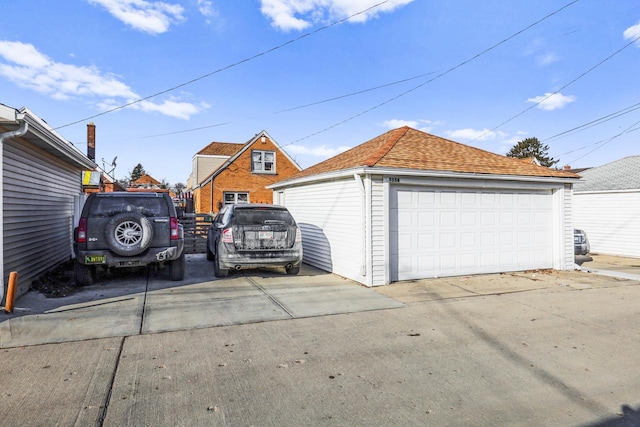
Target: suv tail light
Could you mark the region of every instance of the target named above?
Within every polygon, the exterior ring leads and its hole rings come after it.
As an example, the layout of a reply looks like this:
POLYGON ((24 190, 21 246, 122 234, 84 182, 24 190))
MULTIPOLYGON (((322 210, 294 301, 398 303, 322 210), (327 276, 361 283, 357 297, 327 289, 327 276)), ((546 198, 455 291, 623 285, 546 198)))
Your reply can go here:
POLYGON ((233 243, 233 235, 232 228, 227 228, 222 231, 221 240, 224 243, 233 243))
POLYGON ((296 227, 296 232, 295 241, 296 243, 300 243, 302 241, 302 237, 300 228, 298 227, 296 227))
POLYGON ((178 240, 180 236, 179 235, 179 225, 178 218, 176 217, 171 217, 170 220, 170 239, 173 240, 178 240))
POLYGON ((85 218, 80 218, 79 221, 77 238, 77 242, 80 243, 86 243, 87 239, 87 219, 85 218))

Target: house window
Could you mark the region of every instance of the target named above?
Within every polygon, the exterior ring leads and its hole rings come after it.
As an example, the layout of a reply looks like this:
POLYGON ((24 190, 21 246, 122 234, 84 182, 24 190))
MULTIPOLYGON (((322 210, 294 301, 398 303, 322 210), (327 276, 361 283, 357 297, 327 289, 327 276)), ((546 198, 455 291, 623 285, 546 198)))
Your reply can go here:
POLYGON ((252 172, 257 173, 276 173, 275 162, 275 151, 252 151, 252 172))
POLYGON ((249 194, 246 192, 224 192, 224 204, 236 204, 249 203, 249 194))

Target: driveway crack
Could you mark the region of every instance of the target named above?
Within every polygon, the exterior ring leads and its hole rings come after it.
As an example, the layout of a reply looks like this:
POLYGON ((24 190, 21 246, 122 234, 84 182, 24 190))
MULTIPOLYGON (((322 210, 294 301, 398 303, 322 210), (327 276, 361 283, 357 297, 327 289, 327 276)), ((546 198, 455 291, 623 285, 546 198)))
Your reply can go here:
POLYGON ((293 320, 297 317, 291 312, 275 297, 268 292, 258 283, 250 277, 246 276, 245 277, 249 282, 266 296, 277 306, 287 313, 293 320))

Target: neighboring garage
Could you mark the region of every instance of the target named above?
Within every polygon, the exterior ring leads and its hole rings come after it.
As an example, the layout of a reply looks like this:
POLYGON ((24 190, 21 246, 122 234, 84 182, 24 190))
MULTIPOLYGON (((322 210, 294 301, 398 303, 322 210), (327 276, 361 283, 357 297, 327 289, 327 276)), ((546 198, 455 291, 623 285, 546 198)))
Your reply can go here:
POLYGON ((575 204, 575 227, 586 231, 590 244, 592 253, 640 258, 640 193, 640 155, 626 157, 604 165, 588 169, 580 173, 585 182, 576 183, 574 196, 575 204))
POLYGON ((551 268, 560 270, 573 269, 573 228, 571 212, 572 186, 580 177, 568 172, 551 169, 477 149, 406 127, 386 133, 271 186, 274 191, 274 202, 288 207, 302 228, 306 263, 349 278, 369 286, 382 285, 401 280, 551 268))

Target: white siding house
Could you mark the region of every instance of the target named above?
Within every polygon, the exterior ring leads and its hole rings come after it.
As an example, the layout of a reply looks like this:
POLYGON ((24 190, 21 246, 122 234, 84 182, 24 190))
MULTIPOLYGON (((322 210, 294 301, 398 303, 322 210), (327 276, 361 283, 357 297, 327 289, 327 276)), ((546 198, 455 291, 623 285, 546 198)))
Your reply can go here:
POLYGON ((3 228, 0 232, 0 251, 2 258, 0 269, 3 285, 0 289, 0 301, 4 298, 9 274, 13 271, 18 272, 18 295, 25 293, 33 279, 51 267, 71 258, 74 211, 82 195, 81 174, 82 170, 93 170, 97 166, 70 143, 54 131, 42 120, 26 108, 18 110, 0 104, 0 143, 2 151, 2 160, 0 168, 1 195, 0 202, 3 228))
POLYGON ((573 269, 573 230, 571 212, 572 184, 578 180, 577 175, 489 153, 405 127, 391 131, 273 185, 275 202, 287 206, 303 230, 304 262, 370 286, 384 285, 395 281, 437 277, 549 268, 564 270, 573 269))
POLYGON ((613 255, 640 258, 640 192, 640 156, 630 156, 601 166, 589 169, 579 173, 585 181, 575 185, 574 190, 574 222, 575 228, 584 230, 589 240, 592 253, 613 255))

